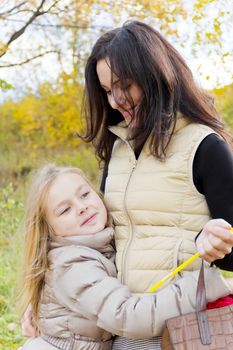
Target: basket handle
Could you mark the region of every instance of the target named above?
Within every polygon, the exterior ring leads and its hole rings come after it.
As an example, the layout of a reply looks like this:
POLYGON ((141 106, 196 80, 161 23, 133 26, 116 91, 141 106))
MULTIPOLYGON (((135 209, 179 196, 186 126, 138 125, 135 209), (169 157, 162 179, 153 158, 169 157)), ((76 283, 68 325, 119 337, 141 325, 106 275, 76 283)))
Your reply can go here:
POLYGON ((206 310, 207 309, 207 305, 206 294, 204 276, 204 263, 202 259, 202 261, 198 281, 196 295, 196 310, 198 325, 201 341, 203 345, 207 345, 211 344, 211 337, 209 328, 208 317, 206 310))

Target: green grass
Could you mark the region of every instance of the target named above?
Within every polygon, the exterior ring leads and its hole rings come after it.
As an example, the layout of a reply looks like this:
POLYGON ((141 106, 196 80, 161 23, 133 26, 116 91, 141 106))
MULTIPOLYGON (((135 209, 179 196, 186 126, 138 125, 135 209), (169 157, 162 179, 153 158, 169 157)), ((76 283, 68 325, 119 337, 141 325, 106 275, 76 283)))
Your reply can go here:
POLYGON ((21 248, 21 241, 19 234, 18 229, 23 213, 23 207, 22 202, 18 199, 14 198, 20 194, 16 195, 15 190, 11 182, 6 187, 0 189, 0 277, 0 349, 2 350, 17 349, 23 340, 20 334, 21 334, 19 319, 16 310, 17 280, 18 270, 21 248))

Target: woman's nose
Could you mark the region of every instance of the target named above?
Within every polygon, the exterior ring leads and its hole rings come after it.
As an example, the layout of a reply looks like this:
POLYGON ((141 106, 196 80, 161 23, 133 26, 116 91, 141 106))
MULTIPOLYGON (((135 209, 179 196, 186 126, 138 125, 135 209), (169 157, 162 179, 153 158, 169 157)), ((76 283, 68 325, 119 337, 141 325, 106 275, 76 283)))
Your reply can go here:
POLYGON ((108 101, 110 105, 112 108, 113 109, 117 109, 118 108, 118 104, 116 102, 115 98, 111 95, 108 99, 108 101))
POLYGON ((123 92, 121 91, 122 92, 117 92, 116 94, 116 92, 110 95, 108 99, 109 103, 113 109, 115 109, 120 108, 118 107, 124 104, 126 99, 123 92))

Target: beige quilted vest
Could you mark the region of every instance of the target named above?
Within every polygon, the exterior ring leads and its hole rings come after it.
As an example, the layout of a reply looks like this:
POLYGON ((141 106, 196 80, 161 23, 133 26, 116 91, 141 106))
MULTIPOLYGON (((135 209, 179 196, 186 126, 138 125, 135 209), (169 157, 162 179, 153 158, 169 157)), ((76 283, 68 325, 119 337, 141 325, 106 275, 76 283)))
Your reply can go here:
MULTIPOLYGON (((145 292, 160 279, 182 262, 196 252, 195 243, 195 237, 209 219, 210 215, 204 196, 197 191, 192 181, 192 170, 194 155, 201 141, 208 135, 214 131, 208 127, 203 125, 191 123, 185 118, 181 117, 178 120, 173 137, 167 150, 167 158, 164 163, 149 154, 148 142, 144 147, 137 161, 133 151, 127 139, 127 134, 130 130, 124 127, 124 122, 109 129, 118 136, 114 145, 106 182, 105 197, 106 204, 111 213, 115 225, 116 245, 117 252, 116 261, 119 279, 130 288, 131 292, 140 294, 145 292)), ((187 271, 199 268, 200 260, 187 267, 187 271)))

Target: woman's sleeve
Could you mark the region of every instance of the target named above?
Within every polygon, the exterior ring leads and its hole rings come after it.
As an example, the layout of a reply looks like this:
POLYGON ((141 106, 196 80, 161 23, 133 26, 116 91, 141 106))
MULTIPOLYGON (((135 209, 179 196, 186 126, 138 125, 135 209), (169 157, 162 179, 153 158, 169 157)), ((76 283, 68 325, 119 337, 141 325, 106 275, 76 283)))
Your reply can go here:
MULTIPOLYGON (((149 338, 155 336, 160 335, 165 325, 165 319, 195 311, 196 292, 196 288, 199 271, 190 272, 188 275, 182 278, 175 283, 170 284, 157 293, 139 297, 131 294, 127 286, 122 285, 117 278, 110 276, 101 260, 97 260, 89 256, 84 259, 82 255, 82 260, 73 260, 72 264, 66 264, 62 273, 56 281, 53 287, 55 295, 60 303, 69 310, 75 313, 95 322, 97 326, 117 335, 136 339, 149 338)), ((221 276, 217 268, 206 269, 205 278, 207 290, 207 298, 209 302, 231 293, 229 286, 221 276)))
MULTIPOLYGON (((205 196, 210 212, 212 218, 220 218, 224 219, 232 225, 233 225, 233 156, 232 151, 226 142, 217 135, 215 134, 210 134, 201 143, 198 148, 194 158, 193 169, 193 179, 197 190, 205 196)), ((217 260, 213 263, 221 269, 233 271, 233 252, 228 254, 222 259, 217 260)))

